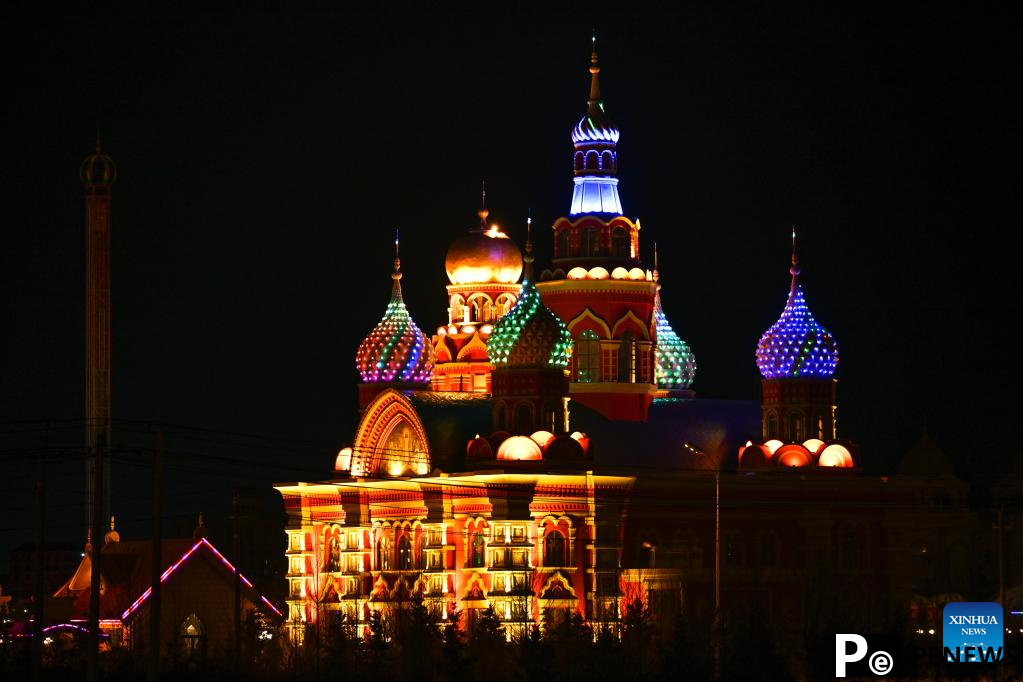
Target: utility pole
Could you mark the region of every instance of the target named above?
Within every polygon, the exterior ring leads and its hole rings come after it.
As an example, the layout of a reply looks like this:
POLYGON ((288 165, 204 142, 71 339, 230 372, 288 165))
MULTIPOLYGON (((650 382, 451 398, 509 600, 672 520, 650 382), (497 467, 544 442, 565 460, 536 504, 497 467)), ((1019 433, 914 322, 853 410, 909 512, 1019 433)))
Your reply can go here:
POLYGON ((721 596, 720 561, 721 557, 720 544, 720 508, 721 504, 720 489, 720 472, 716 470, 715 475, 715 578, 714 596, 715 605, 712 628, 712 637, 714 652, 714 680, 720 679, 721 673, 721 652, 722 644, 721 640, 722 634, 721 596))
POLYGON ((38 454, 36 492, 36 540, 33 636, 31 650, 31 682, 39 682, 41 678, 42 645, 44 622, 44 611, 45 589, 44 579, 45 515, 45 494, 46 460, 48 445, 48 423, 44 432, 42 447, 38 454))
POLYGON ((161 645, 161 608, 162 540, 162 524, 164 453, 164 431, 158 431, 156 435, 156 447, 154 463, 153 518, 153 530, 151 568, 151 593, 149 601, 150 610, 149 615, 148 678, 149 682, 157 682, 159 678, 159 669, 161 645))
POLYGON ((233 521, 234 587, 234 667, 236 674, 240 674, 241 658, 241 582, 239 567, 240 548, 239 537, 239 494, 235 492, 233 503, 234 508, 233 521))
POLYGON ((98 658, 100 639, 100 591, 102 547, 104 542, 103 475, 104 455, 108 444, 101 433, 96 448, 88 454, 92 457, 94 477, 92 504, 92 524, 90 548, 91 574, 90 586, 89 633, 89 648, 87 658, 87 682, 98 682, 99 676, 98 666, 99 662, 98 658))

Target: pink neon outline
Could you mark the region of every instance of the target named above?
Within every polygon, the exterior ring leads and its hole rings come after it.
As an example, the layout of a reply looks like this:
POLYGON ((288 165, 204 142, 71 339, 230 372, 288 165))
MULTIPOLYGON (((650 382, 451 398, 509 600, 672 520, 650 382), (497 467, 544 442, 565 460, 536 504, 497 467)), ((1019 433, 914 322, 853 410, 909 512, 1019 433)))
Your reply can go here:
MULTIPOLYGON (((160 578, 161 583, 165 582, 198 548, 205 545, 234 574, 236 568, 205 538, 201 538, 173 564, 163 572, 160 578)), ((121 621, 125 620, 152 594, 152 585, 121 615, 121 621)), ((260 599, 279 616, 283 614, 264 596, 260 594, 260 599)), ((239 579, 251 590, 254 586, 244 575, 238 572, 239 579)))

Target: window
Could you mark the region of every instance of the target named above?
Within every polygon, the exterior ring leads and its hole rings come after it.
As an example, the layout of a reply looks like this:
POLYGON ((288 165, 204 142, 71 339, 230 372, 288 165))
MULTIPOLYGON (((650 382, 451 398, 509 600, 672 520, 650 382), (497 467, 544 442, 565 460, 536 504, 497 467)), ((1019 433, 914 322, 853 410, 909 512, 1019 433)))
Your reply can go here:
POLYGON ((585 170, 594 170, 598 169, 599 164, 599 160, 597 152, 592 150, 587 152, 585 156, 585 170))
POLYGON ((472 384, 473 388, 473 392, 482 393, 486 393, 486 374, 478 373, 473 375, 472 384))
POLYGON ((550 530, 546 536, 544 542, 544 566, 565 566, 567 562, 565 552, 565 539, 563 534, 557 530, 550 530))
POLYGON ((532 430, 533 414, 532 406, 526 403, 522 403, 516 407, 516 421, 515 428, 518 433, 528 433, 532 430))
POLYGON ((772 411, 767 416, 765 430, 765 436, 769 439, 775 439, 778 435, 778 415, 772 411))
POLYGON ((400 539, 398 543, 398 566, 399 570, 410 570, 413 568, 412 547, 411 541, 406 533, 400 539))
POLYGON ((581 256, 597 256, 599 247, 597 227, 587 227, 582 232, 582 241, 581 256))
POLYGON ((181 626, 180 634, 183 653, 186 659, 197 659, 202 658, 205 651, 205 638, 206 634, 204 625, 195 613, 190 613, 183 622, 181 626))
POLYGON ((791 412, 788 416, 789 427, 788 430, 788 440, 795 442, 800 442, 804 440, 803 433, 803 421, 802 414, 798 412, 791 412))
POLYGON ((600 346, 597 334, 591 330, 584 330, 576 340, 574 352, 576 372, 575 381, 585 383, 599 382, 599 356, 600 346))
POLYGON ((376 548, 376 557, 377 569, 382 571, 391 570, 392 565, 391 548, 391 544, 387 537, 381 536, 378 540, 376 548))
POLYGON ((583 169, 583 152, 577 152, 574 156, 574 170, 578 171, 583 169))
POLYGON ((601 166, 603 170, 608 171, 614 171, 614 156, 612 152, 608 151, 604 151, 601 155, 601 166))
POLYGON ((496 405, 494 412, 494 424, 496 429, 502 430, 507 428, 507 411, 505 405, 503 403, 496 405))
POLYGON ((472 537, 471 542, 469 567, 474 568, 482 568, 485 564, 485 542, 482 532, 476 531, 472 537))
POLYGON ((629 239, 626 229, 622 227, 615 227, 612 233, 612 256, 618 258, 626 258, 630 257, 629 239))
POLYGON ((625 383, 635 383, 635 345, 632 332, 625 332, 620 343, 620 349, 618 361, 618 381, 625 383))
POLYGON ((618 349, 611 347, 601 346, 601 376, 603 381, 615 381, 617 377, 618 349))
POLYGON ((341 570, 341 547, 340 536, 329 536, 327 539, 328 546, 326 566, 326 570, 331 572, 341 570))
POLYGON ((567 227, 561 229, 558 234, 556 258, 564 258, 570 256, 570 232, 567 227))

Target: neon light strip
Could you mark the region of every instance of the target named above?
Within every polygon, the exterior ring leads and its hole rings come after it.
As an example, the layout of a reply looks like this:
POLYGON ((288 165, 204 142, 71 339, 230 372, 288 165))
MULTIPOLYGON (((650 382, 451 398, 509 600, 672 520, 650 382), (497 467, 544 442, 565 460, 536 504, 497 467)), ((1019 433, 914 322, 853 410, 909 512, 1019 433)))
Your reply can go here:
MULTIPOLYGON (((206 538, 201 538, 173 564, 161 574, 160 583, 165 582, 197 549, 205 545, 233 574, 236 569, 206 538)), ((122 621, 126 620, 152 593, 152 585, 120 616, 122 621)), ((276 607, 267 600, 265 596, 259 595, 262 601, 279 616, 284 615, 276 607)), ((239 578, 245 586, 253 590, 253 584, 242 574, 238 572, 239 578)))

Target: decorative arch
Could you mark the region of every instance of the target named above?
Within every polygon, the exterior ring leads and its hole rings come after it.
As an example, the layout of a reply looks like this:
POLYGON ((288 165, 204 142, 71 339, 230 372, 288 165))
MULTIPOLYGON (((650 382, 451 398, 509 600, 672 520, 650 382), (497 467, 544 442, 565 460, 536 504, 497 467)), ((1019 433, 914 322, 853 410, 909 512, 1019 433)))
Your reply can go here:
POLYGON ((434 346, 436 361, 434 361, 438 364, 452 361, 452 354, 447 339, 447 335, 439 335, 434 346))
POLYGON ((480 337, 477 331, 464 346, 459 351, 456 357, 456 361, 460 362, 469 361, 487 361, 488 359, 486 343, 480 337))
POLYGON ((409 400, 395 389, 386 389, 375 398, 366 409, 357 429, 354 441, 351 474, 356 477, 365 477, 379 474, 400 475, 410 469, 417 473, 431 470, 429 443, 422 421, 409 400))
POLYGON ((587 170, 597 170, 599 166, 599 157, 597 151, 591 150, 585 153, 584 168, 587 170))
POLYGON ((587 307, 578 315, 568 322, 567 326, 573 338, 577 338, 583 331, 588 329, 597 333, 599 337, 605 339, 612 338, 611 331, 606 322, 594 313, 587 307))
POLYGON ((486 319, 487 314, 492 311, 493 305, 493 301, 490 296, 484 293, 477 292, 470 295, 465 304, 470 308, 472 321, 477 322, 486 322, 491 320, 486 319))
POLYGON ((574 170, 579 171, 583 169, 583 154, 580 150, 574 154, 574 170))
POLYGON ((604 150, 601 155, 601 168, 604 170, 614 170, 614 156, 612 152, 608 150, 604 150))
POLYGON ((610 338, 618 339, 622 338, 625 332, 630 331, 638 338, 646 341, 650 341, 650 336, 648 326, 644 323, 635 315, 633 311, 629 310, 615 323, 610 338))

